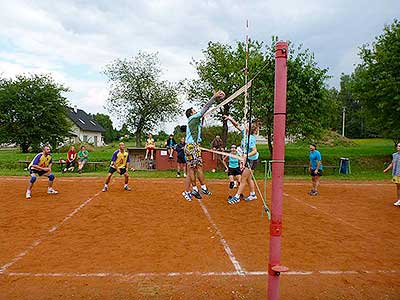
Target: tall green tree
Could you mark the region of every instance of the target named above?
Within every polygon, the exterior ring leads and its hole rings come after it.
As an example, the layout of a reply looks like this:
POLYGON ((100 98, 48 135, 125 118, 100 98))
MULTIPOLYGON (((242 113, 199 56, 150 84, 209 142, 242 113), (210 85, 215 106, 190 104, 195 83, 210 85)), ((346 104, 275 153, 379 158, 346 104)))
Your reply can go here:
POLYGON ((365 108, 365 113, 368 121, 381 132, 385 137, 390 138, 396 143, 400 142, 400 128, 399 124, 400 120, 400 24, 399 20, 394 20, 392 24, 385 26, 382 34, 376 38, 371 46, 365 45, 361 47, 359 55, 362 61, 356 68, 353 74, 354 82, 354 91, 355 95, 365 108))
POLYGON ((20 75, 15 78, 7 79, 4 78, 0 80, 0 142, 5 143, 17 143, 21 148, 22 152, 27 152, 30 147, 37 149, 43 144, 49 144, 55 147, 58 143, 63 141, 68 134, 72 124, 67 119, 67 100, 62 94, 68 91, 67 88, 53 80, 50 75, 20 75))
POLYGON ((118 59, 114 61, 106 67, 105 73, 108 77, 111 85, 107 106, 108 110, 128 126, 129 130, 135 132, 136 145, 139 146, 142 134, 144 132, 152 130, 164 122, 174 120, 180 112, 180 104, 178 98, 178 86, 170 82, 161 79, 161 69, 157 54, 151 54, 140 52, 134 59, 118 59))
POLYGON ((104 139, 106 143, 110 143, 118 139, 118 132, 113 126, 112 120, 111 120, 110 116, 105 114, 99 113, 98 113, 93 116, 96 121, 105 129, 104 135, 104 139))
MULTIPOLYGON (((324 102, 326 95, 325 81, 328 77, 326 69, 319 68, 311 52, 290 44, 288 62, 287 119, 287 131, 289 135, 301 137, 319 134, 321 127, 320 119, 325 115, 324 102)), ((225 90, 228 96, 244 85, 245 47, 244 43, 238 42, 235 47, 220 44, 209 43, 208 48, 203 51, 205 57, 198 62, 194 62, 199 78, 189 84, 189 95, 201 104, 201 99, 208 99, 204 96, 210 96, 213 90, 220 89, 225 90)), ((270 150, 272 153, 273 124, 275 45, 278 38, 274 37, 270 45, 255 41, 249 43, 249 62, 248 79, 252 78, 258 73, 257 79, 253 84, 251 92, 252 98, 252 117, 262 122, 262 132, 267 138, 270 150)), ((240 120, 243 116, 243 96, 238 98, 224 108, 220 114, 230 114, 240 120)), ((223 123, 225 133, 225 123, 223 123)))

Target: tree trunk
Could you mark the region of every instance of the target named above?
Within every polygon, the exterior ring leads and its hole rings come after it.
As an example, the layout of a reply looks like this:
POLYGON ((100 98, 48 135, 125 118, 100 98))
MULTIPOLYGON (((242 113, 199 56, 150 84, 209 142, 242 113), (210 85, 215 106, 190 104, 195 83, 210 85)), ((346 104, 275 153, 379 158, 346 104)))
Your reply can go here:
POLYGON ((135 139, 136 147, 140 147, 141 139, 141 130, 139 129, 137 129, 135 133, 135 139))
POLYGON ((22 153, 28 153, 29 148, 29 144, 27 143, 21 143, 20 145, 22 153))
POLYGON ((272 129, 269 125, 267 128, 267 134, 268 148, 270 152, 270 158, 272 158, 273 149, 272 140, 273 136, 272 138, 272 129))
MULTIPOLYGON (((223 130, 222 135, 223 147, 225 147, 227 146, 228 132, 228 127, 227 120, 223 120, 223 130)), ((229 105, 225 105, 224 107, 223 114, 225 115, 229 115, 229 105)))

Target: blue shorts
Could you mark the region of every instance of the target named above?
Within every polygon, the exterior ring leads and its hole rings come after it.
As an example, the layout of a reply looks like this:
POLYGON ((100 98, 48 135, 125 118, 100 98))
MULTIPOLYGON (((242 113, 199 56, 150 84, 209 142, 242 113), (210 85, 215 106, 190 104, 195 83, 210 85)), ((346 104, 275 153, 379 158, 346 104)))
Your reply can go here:
POLYGON ((29 171, 30 174, 39 174, 37 175, 41 176, 47 173, 47 171, 43 171, 30 168, 29 171))

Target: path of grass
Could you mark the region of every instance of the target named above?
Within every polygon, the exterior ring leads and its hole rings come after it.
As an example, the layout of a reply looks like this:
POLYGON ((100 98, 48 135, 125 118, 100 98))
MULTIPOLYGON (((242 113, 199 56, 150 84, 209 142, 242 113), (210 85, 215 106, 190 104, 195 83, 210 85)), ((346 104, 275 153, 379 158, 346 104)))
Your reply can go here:
MULTIPOLYGON (((386 165, 390 162, 391 154, 395 151, 392 140, 378 139, 353 140, 356 145, 348 147, 336 147, 322 146, 318 148, 322 155, 324 164, 338 166, 341 157, 350 157, 352 174, 350 175, 344 175, 334 174, 332 170, 326 170, 324 175, 329 178, 336 179, 381 180, 390 178, 390 174, 383 174, 382 171, 386 165)), ((21 160, 30 160, 34 157, 35 153, 24 154, 17 150, 0 150, 0 175, 26 175, 27 173, 17 162, 21 160)), ((303 165, 308 164, 308 156, 309 152, 308 145, 304 144, 290 144, 286 146, 286 164, 291 165, 303 165)), ((117 146, 113 145, 108 147, 98 148, 90 154, 90 161, 109 161, 117 146)), ((132 174, 133 177, 165 178, 174 177, 175 175, 174 171, 137 171, 132 174)), ((287 168, 286 173, 288 178, 308 178, 301 167, 299 168, 287 168)), ((268 160, 270 156, 267 145, 258 145, 261 160, 268 160)), ((95 172, 89 171, 85 173, 81 176, 105 176, 108 168, 104 167, 95 172)), ((223 172, 210 173, 206 173, 208 178, 226 178, 226 174, 223 172)), ((53 160, 58 160, 66 157, 66 153, 53 153, 53 160)), ((256 178, 262 178, 264 173, 263 166, 257 168, 256 178)), ((55 173, 59 173, 58 167, 54 168, 55 173)), ((66 174, 62 176, 71 176, 71 174, 66 174)))

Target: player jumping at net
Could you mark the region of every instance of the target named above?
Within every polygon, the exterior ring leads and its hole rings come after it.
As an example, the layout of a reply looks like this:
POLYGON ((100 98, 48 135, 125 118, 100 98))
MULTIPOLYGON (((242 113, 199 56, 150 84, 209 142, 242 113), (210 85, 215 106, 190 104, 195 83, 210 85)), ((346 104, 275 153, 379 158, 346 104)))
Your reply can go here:
POLYGON ((224 118, 232 123, 234 127, 242 132, 242 137, 241 146, 244 152, 242 158, 245 163, 244 169, 242 173, 240 184, 238 190, 236 194, 228 200, 228 204, 235 204, 240 202, 240 196, 243 192, 246 183, 248 184, 250 191, 250 195, 244 199, 248 202, 258 199, 255 192, 255 184, 253 180, 252 175, 255 169, 259 162, 259 154, 257 150, 256 143, 256 139, 254 135, 257 131, 258 127, 257 124, 252 124, 250 130, 250 135, 249 133, 248 126, 240 127, 238 122, 229 116, 224 116, 224 118))
POLYGON ((107 177, 102 191, 107 193, 108 189, 108 185, 114 173, 116 172, 121 175, 124 175, 124 190, 128 191, 132 191, 128 184, 129 180, 129 176, 128 172, 130 159, 129 155, 127 151, 125 151, 125 145, 122 141, 119 145, 119 149, 114 152, 112 157, 108 175, 107 177))
POLYGON ((185 181, 185 190, 182 194, 187 201, 191 201, 193 196, 201 200, 201 196, 196 185, 196 173, 201 185, 201 193, 205 195, 210 195, 212 194, 207 188, 205 183, 202 164, 201 151, 199 143, 201 142, 202 117, 205 113, 217 99, 223 99, 226 94, 222 91, 218 91, 213 96, 206 104, 200 112, 196 112, 193 108, 186 109, 186 115, 188 119, 188 123, 186 130, 185 149, 184 147, 188 171, 188 176, 185 181), (190 189, 192 183, 192 192, 190 189))
POLYGON ((29 165, 28 169, 30 173, 30 178, 28 186, 26 193, 26 199, 31 199, 32 189, 34 184, 37 179, 37 176, 44 176, 48 177, 48 187, 47 194, 58 194, 58 191, 54 190, 52 186, 55 178, 54 174, 51 172, 52 162, 52 158, 50 154, 51 151, 48 145, 42 147, 42 152, 37 154, 29 165))
POLYGON ((395 206, 400 207, 400 144, 399 142, 396 146, 396 148, 397 152, 392 154, 392 161, 388 167, 384 170, 384 173, 388 172, 391 168, 392 170, 392 180, 394 184, 395 182, 397 189, 397 201, 393 203, 395 206))

